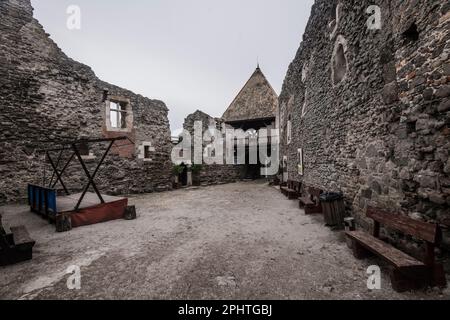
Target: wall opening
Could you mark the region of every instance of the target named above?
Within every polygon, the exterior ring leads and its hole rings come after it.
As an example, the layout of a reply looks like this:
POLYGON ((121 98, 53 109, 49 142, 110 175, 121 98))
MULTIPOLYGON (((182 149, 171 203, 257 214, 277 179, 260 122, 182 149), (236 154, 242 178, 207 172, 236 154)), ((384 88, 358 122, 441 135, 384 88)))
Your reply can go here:
POLYGON ((287 125, 287 144, 290 144, 292 139, 292 124, 291 117, 289 114, 287 125))
POLYGON ((282 136, 284 135, 284 131, 285 123, 284 124, 285 119, 285 115, 287 111, 287 106, 286 102, 284 102, 281 104, 279 120, 280 135, 282 136))
POLYGON ((106 89, 103 90, 102 102, 106 102, 108 98, 109 91, 106 89))
POLYGON ((126 103, 120 102, 115 102, 111 101, 110 104, 110 115, 111 127, 117 129, 126 129, 127 125, 126 126, 127 107, 126 103))
POLYGON ((345 76, 347 69, 347 61, 345 56, 344 47, 342 44, 339 44, 337 50, 335 58, 333 67, 334 69, 334 84, 337 84, 343 80, 345 76))
POLYGON ((133 114, 131 106, 130 100, 125 98, 119 97, 111 97, 106 103, 106 122, 107 130, 109 131, 128 132, 132 130, 133 122, 133 114))
MULTIPOLYGON (((138 159, 140 159, 147 162, 151 162, 152 160, 152 153, 156 151, 151 142, 144 142, 139 146, 138 151, 138 159)), ((181 153, 180 158, 184 157, 183 156, 181 153)))
POLYGON ((90 151, 89 144, 86 142, 83 141, 78 144, 77 145, 78 151, 82 159, 87 160, 95 159, 96 158, 93 152, 90 151))
POLYGON ((417 122, 415 121, 416 122, 411 122, 407 123, 407 130, 408 134, 410 134, 416 132, 416 126, 417 122))
POLYGON ((297 153, 298 159, 298 174, 301 176, 305 175, 304 174, 303 156, 303 149, 299 148, 297 153))
POLYGON ((331 19, 332 21, 336 21, 338 17, 339 14, 337 8, 338 10, 338 4, 336 4, 332 7, 331 12, 331 19))
POLYGON ((288 158, 287 156, 283 156, 282 167, 283 178, 283 182, 287 182, 289 178, 288 167, 288 158))
POLYGON ((89 147, 88 143, 84 142, 82 142, 77 146, 78 148, 79 154, 82 156, 90 156, 89 147))
POLYGON ((412 23, 411 25, 402 35, 405 42, 405 44, 418 41, 420 36, 416 23, 412 23))
POLYGON ((149 146, 144 146, 144 159, 150 159, 151 157, 151 149, 150 151, 151 147, 149 146))
POLYGON ((341 34, 337 39, 335 45, 332 58, 332 81, 334 85, 336 85, 343 81, 346 76, 348 68, 348 64, 346 55, 347 53, 347 41, 341 34))

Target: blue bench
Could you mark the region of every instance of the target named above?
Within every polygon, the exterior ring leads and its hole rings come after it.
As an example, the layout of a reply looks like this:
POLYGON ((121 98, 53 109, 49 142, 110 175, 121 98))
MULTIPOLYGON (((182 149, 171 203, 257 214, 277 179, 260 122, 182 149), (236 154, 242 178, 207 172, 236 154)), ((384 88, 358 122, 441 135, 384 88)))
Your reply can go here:
POLYGON ((31 211, 39 214, 49 218, 55 218, 57 213, 56 200, 57 194, 56 190, 40 186, 34 185, 28 185, 28 200, 31 211))

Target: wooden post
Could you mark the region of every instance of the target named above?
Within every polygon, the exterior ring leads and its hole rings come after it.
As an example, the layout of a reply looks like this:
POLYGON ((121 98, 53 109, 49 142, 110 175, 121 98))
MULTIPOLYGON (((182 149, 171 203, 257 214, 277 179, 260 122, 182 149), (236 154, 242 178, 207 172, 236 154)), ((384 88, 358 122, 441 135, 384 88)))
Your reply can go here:
POLYGON ((71 230, 72 229, 71 218, 70 214, 66 214, 64 213, 62 214, 58 214, 56 217, 55 226, 56 224, 56 231, 59 232, 66 232, 71 230))
POLYGON ((426 246, 425 264, 429 267, 433 267, 435 264, 435 248, 434 244, 427 242, 426 241, 426 246))
POLYGON ((380 236, 380 223, 378 221, 374 221, 373 234, 373 235, 375 238, 379 238, 380 236))
POLYGON ((136 207, 134 206, 129 206, 125 209, 124 218, 126 220, 133 220, 137 218, 136 209, 136 207))
POLYGON ((352 242, 352 248, 353 254, 356 259, 361 260, 371 256, 372 255, 371 252, 366 249, 356 241, 354 239, 352 242))

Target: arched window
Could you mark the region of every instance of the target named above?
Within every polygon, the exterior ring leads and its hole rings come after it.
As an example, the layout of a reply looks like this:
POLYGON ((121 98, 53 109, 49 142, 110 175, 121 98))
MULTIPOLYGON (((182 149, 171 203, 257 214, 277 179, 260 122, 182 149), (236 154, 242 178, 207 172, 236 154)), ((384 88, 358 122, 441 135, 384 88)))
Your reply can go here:
POLYGON ((334 85, 339 84, 345 77, 347 72, 348 66, 346 54, 347 50, 347 42, 343 36, 339 36, 336 41, 332 59, 332 80, 334 85))

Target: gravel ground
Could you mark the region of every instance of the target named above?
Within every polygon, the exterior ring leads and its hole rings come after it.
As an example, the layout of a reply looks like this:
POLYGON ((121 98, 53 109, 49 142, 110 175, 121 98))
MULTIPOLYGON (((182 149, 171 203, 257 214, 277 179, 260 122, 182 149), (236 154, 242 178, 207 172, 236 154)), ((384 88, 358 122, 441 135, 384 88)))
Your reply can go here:
POLYGON ((0 208, 4 213, 4 222, 8 225, 24 224, 37 242, 32 261, 0 269, 0 299, 446 299, 450 298, 450 291, 434 289, 422 292, 400 294, 393 292, 385 271, 383 273, 382 290, 368 291, 366 270, 371 265, 381 263, 377 259, 356 261, 346 245, 342 232, 336 232, 325 227, 321 216, 305 216, 295 201, 289 201, 274 188, 262 183, 245 182, 233 184, 189 189, 139 196, 129 200, 138 207, 138 219, 133 221, 119 220, 75 229, 67 233, 56 233, 54 227, 28 211, 27 206, 8 206, 0 208), (66 270, 71 264, 81 267, 81 290, 68 290, 66 270))

